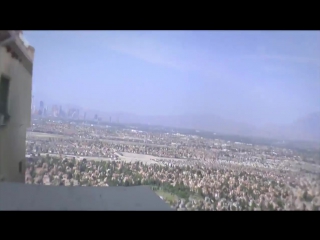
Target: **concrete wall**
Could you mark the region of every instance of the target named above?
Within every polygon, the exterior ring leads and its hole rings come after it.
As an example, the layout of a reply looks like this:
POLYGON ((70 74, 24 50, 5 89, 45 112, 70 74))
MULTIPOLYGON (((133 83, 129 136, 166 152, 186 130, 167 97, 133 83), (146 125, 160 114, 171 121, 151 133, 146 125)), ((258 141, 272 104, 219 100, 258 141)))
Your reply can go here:
POLYGON ((2 181, 19 182, 25 182, 25 163, 26 131, 31 123, 31 110, 32 88, 32 76, 29 71, 25 68, 23 64, 16 59, 12 58, 12 55, 7 51, 5 47, 0 47, 0 75, 4 74, 10 77, 10 84, 9 97, 8 112, 11 118, 5 126, 0 127, 0 177, 2 181), (22 172, 19 172, 19 162, 22 161, 22 172))

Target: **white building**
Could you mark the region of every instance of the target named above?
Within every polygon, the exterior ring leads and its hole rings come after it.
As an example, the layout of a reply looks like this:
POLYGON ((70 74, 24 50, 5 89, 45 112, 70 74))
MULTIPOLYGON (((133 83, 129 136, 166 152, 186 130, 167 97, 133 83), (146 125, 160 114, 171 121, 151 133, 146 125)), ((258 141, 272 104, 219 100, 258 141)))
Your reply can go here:
POLYGON ((34 48, 30 46, 23 37, 22 31, 7 31, 1 30, 0 33, 0 181, 21 182, 25 182, 25 155, 26 129, 30 126, 31 116, 32 84, 32 76, 34 52, 34 48))

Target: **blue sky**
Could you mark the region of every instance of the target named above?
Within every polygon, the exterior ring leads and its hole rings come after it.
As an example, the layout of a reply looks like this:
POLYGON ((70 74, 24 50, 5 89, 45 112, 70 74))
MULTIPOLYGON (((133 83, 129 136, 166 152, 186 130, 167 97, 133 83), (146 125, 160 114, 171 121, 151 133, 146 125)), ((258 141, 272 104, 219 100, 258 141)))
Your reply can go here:
POLYGON ((33 92, 36 100, 53 101, 61 103, 69 103, 109 112, 117 111, 148 115, 208 114, 259 125, 269 123, 283 124, 289 123, 302 116, 320 110, 320 31, 24 31, 25 38, 36 48, 34 65, 33 92))

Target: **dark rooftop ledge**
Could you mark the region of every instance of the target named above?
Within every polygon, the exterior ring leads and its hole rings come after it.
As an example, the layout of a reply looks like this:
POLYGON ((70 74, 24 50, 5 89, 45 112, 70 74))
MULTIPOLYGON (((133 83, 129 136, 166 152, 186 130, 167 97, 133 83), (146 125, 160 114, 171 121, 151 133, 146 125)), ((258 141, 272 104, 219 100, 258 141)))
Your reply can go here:
POLYGON ((0 210, 54 210, 52 211, 67 210, 71 211, 80 210, 95 210, 99 211, 108 210, 124 210, 128 211, 132 210, 136 211, 143 210, 170 211, 174 210, 156 194, 152 190, 145 186, 119 187, 89 187, 71 186, 73 187, 58 186, 34 185, 19 183, 4 182, 0 184, 0 210))

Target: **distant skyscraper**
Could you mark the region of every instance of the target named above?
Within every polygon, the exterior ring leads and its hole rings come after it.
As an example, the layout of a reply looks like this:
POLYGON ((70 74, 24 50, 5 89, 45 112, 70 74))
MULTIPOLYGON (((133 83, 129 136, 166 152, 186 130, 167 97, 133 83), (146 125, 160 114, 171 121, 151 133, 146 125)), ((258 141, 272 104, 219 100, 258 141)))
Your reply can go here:
POLYGON ((54 117, 58 117, 60 112, 59 108, 60 107, 56 106, 54 108, 54 117))
POLYGON ((44 102, 42 101, 40 101, 40 105, 38 113, 39 116, 42 116, 43 114, 44 106, 44 102))
POLYGON ((83 117, 85 121, 86 117, 86 111, 84 114, 84 117, 83 117))
POLYGON ((76 118, 76 111, 77 110, 73 109, 71 111, 71 118, 74 118, 72 119, 76 118))

